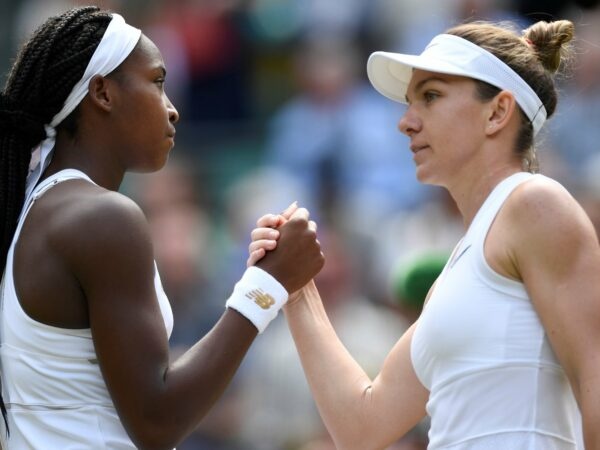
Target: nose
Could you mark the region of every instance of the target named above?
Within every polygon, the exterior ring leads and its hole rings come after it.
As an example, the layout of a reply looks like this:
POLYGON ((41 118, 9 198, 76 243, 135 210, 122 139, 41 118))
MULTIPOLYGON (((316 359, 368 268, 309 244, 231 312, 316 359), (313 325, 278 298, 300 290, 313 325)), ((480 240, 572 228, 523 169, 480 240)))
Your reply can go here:
POLYGON ((410 137, 415 133, 420 132, 422 125, 420 120, 416 115, 412 106, 408 106, 405 112, 401 118, 398 124, 398 129, 404 134, 410 137))
POLYGON ((168 115, 170 123, 174 124, 178 122, 180 116, 177 110, 168 97, 168 96, 165 95, 167 109, 168 111, 168 115))

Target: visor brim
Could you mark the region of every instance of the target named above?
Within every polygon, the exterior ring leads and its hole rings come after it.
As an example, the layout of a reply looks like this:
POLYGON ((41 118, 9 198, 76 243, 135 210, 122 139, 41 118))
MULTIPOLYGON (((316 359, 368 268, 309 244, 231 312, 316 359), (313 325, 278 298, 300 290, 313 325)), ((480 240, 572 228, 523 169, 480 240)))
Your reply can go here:
POLYGON ((468 76, 465 70, 446 62, 420 55, 413 55, 385 52, 376 52, 370 55, 367 64, 367 73, 369 80, 375 89, 383 95, 395 101, 406 104, 407 103, 406 94, 414 69, 418 69, 438 73, 461 76, 468 76))

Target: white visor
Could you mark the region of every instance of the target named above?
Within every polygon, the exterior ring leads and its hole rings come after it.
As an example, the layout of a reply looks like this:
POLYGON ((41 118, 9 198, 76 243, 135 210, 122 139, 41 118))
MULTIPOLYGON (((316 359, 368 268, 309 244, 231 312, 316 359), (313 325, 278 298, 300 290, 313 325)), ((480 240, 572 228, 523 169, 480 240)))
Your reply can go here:
POLYGON ((407 103, 406 93, 414 68, 439 73, 468 77, 486 82, 500 89, 510 91, 521 108, 532 124, 534 135, 538 133, 546 119, 547 113, 540 99, 530 86, 514 71, 497 57, 481 47, 465 39, 450 34, 440 34, 434 38, 420 55, 412 55, 384 52, 374 52, 369 58, 367 65, 368 78, 375 89, 388 98, 403 103, 407 103))

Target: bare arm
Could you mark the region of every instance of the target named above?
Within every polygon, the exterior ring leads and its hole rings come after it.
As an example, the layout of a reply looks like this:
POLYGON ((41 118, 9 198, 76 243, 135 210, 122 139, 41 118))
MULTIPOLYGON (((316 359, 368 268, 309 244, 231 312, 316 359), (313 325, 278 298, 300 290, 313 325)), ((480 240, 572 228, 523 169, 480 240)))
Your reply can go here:
MULTIPOLYGON (((88 304, 90 325, 100 366, 109 390, 123 424, 136 445, 148 449, 171 449, 194 428, 226 388, 257 333, 256 328, 245 318, 235 311, 227 309, 212 330, 180 358, 171 363, 166 332, 155 294, 153 252, 147 224, 139 208, 132 202, 113 192, 87 199, 92 203, 84 212, 74 209, 73 227, 65 232, 63 242, 65 259, 78 279, 88 304)), ((322 266, 322 256, 306 220, 299 219, 281 231, 281 238, 289 242, 288 253, 274 252, 265 268, 288 289, 296 289, 315 275, 322 266)))
POLYGON ((552 346, 569 379, 583 417, 585 448, 589 450, 600 449, 600 339, 600 249, 597 237, 590 220, 572 197, 556 183, 543 180, 528 182, 515 192, 512 211, 507 214, 514 231, 511 248, 517 270, 521 275, 543 324, 552 346))
POLYGON ((302 362, 303 367, 321 415, 338 448, 367 450, 385 448, 414 427, 425 415, 425 406, 429 393, 421 384, 415 375, 410 358, 410 347, 414 325, 402 337, 394 347, 386 359, 380 374, 372 381, 348 352, 337 336, 326 314, 315 286, 312 282, 302 290, 300 295, 285 307, 285 314, 302 362))
MULTIPOLYGON (((410 357, 410 347, 415 324, 401 338, 387 357, 379 375, 372 381, 350 354, 339 339, 327 316, 315 284, 311 282, 292 297, 284 309, 304 370, 321 416, 338 449, 381 449, 392 443, 414 427, 425 415, 425 407, 429 394, 416 377, 410 357)), ((277 242, 278 231, 274 229, 287 221, 287 213, 281 215, 266 215, 257 220, 257 228, 252 231, 248 262, 249 266, 259 260, 272 249, 283 247, 282 243, 277 242)))

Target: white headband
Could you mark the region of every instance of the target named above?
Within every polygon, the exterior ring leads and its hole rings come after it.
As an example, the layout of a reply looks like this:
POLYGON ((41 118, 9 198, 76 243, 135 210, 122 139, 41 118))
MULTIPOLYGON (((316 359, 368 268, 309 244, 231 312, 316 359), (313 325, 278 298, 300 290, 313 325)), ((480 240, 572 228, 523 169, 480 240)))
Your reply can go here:
POLYGON ((139 41, 141 34, 141 30, 128 25, 120 14, 112 13, 112 18, 98 46, 92 56, 81 79, 75 85, 66 100, 62 109, 54 116, 49 124, 45 126, 47 138, 32 150, 32 159, 30 165, 30 172, 27 179, 26 196, 30 195, 42 174, 50 162, 55 143, 56 128, 80 103, 87 94, 91 78, 96 75, 106 76, 116 69, 127 57, 133 50, 139 41))
POLYGON ((547 113, 540 99, 530 86, 511 68, 491 53, 479 46, 465 39, 450 34, 440 34, 434 38, 420 55, 411 55, 383 52, 375 52, 369 58, 367 65, 367 74, 372 85, 383 95, 398 102, 406 103, 406 93, 414 68, 439 73, 463 76, 483 81, 503 90, 510 91, 532 124, 534 135, 538 133, 546 119, 547 113))

